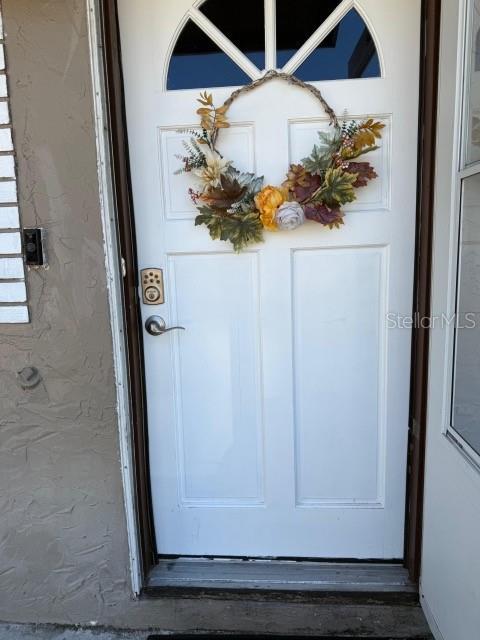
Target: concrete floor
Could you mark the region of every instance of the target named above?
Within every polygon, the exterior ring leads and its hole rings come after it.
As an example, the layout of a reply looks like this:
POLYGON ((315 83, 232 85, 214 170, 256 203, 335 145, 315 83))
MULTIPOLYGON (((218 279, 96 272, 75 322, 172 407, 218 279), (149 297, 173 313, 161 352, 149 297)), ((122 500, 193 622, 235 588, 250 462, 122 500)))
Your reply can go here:
MULTIPOLYGON (((145 640, 152 633, 163 635, 167 638, 171 634, 157 630, 127 631, 108 629, 94 628, 89 629, 54 625, 33 625, 0 623, 0 640, 145 640)), ((389 617, 388 622, 393 630, 387 636, 382 633, 385 620, 383 614, 376 616, 379 625, 378 634, 370 635, 371 629, 358 630, 358 635, 353 635, 349 632, 339 635, 318 635, 318 630, 311 630, 312 638, 330 638, 334 640, 358 638, 368 640, 375 638, 386 640, 433 640, 429 633, 419 608, 409 607, 411 618, 411 627, 408 635, 401 635, 405 630, 398 625, 399 619, 395 616, 389 617)), ((277 638, 281 637, 273 631, 272 638, 277 638)), ((268 630, 264 629, 262 631, 268 634, 268 630)), ((395 607, 395 609, 403 609, 403 607, 395 607)), ((296 633, 292 630, 287 630, 291 633, 296 633)), ((203 634, 199 634, 200 639, 203 634)))
POLYGON ((105 630, 65 628, 55 626, 43 625, 38 626, 30 625, 0 624, 0 640, 144 640, 150 633, 143 631, 141 632, 105 630))

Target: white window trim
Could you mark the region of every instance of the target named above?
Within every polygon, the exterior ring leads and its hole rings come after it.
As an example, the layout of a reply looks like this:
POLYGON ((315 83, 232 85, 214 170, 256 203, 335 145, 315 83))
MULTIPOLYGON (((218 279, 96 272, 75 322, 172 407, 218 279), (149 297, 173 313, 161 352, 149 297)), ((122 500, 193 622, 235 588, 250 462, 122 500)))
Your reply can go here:
MULTIPOLYGON (((455 147, 456 161, 454 165, 453 182, 453 192, 451 233, 449 301, 448 307, 449 315, 455 314, 458 307, 458 280, 460 275, 458 261, 460 245, 462 193, 463 182, 466 178, 480 173, 480 162, 466 164, 466 141, 468 134, 468 119, 467 85, 471 63, 468 49, 469 39, 467 40, 471 25, 472 7, 474 0, 462 0, 459 27, 459 47, 457 65, 457 101, 455 121, 456 125, 455 147)), ((480 456, 458 432, 453 426, 451 417, 454 392, 454 372, 455 364, 454 360, 456 337, 453 325, 449 330, 447 340, 447 355, 443 413, 444 417, 444 425, 443 432, 447 439, 476 470, 480 471, 480 456)))

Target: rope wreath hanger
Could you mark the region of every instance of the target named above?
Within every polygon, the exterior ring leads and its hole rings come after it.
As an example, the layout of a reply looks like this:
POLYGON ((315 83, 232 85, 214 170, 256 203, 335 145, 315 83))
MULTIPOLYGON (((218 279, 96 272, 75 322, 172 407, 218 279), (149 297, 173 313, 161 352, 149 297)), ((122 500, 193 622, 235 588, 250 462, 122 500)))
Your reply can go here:
POLYGON ((371 118, 362 121, 340 122, 333 110, 316 87, 286 73, 270 70, 264 76, 234 91, 220 107, 215 107, 212 94, 204 91, 197 100, 202 106, 196 110, 200 118, 200 130, 195 128, 182 132, 189 134, 191 140, 182 142, 187 154, 178 156, 183 166, 175 173, 193 173, 200 187, 189 189, 189 196, 199 212, 194 224, 207 226, 211 239, 229 241, 237 252, 252 244, 262 242, 264 231, 292 231, 310 220, 331 229, 338 228, 344 224, 342 206, 357 199, 356 190, 378 176, 372 165, 358 158, 378 148, 377 143, 381 138, 382 123, 371 118), (236 99, 275 79, 281 79, 290 85, 309 91, 321 105, 331 124, 329 131, 318 131, 318 139, 309 156, 288 168, 285 181, 279 186, 264 185, 264 177, 238 170, 232 161, 224 157, 217 147, 217 141, 220 131, 230 127, 227 117, 228 110, 236 99))
POLYGON ((228 110, 234 101, 242 95, 252 91, 274 79, 279 79, 283 80, 289 84, 307 90, 319 101, 330 120, 330 124, 335 127, 339 127, 339 121, 334 111, 327 102, 320 91, 313 85, 305 82, 295 76, 283 72, 279 72, 275 70, 269 70, 260 78, 234 91, 224 103, 224 107, 228 110))

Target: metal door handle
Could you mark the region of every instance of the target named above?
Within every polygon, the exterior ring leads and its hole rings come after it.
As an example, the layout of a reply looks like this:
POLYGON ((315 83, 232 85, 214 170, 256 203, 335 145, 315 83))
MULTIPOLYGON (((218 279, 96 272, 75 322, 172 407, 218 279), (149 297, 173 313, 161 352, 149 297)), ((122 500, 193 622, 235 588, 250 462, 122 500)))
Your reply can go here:
POLYGON ((165 320, 162 317, 154 315, 149 317, 145 322, 145 328, 148 333, 153 336, 158 336, 174 330, 185 330, 185 327, 181 326, 173 326, 167 328, 165 320))

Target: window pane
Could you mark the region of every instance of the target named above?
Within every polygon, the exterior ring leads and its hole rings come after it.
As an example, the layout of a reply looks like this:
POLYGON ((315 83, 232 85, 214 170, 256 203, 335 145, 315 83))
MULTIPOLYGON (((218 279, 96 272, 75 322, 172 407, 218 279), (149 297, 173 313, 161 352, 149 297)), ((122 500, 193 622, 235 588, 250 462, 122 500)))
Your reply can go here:
POLYGON ((452 426, 475 451, 480 454, 480 173, 464 180, 463 185, 461 222, 462 226, 459 251, 458 299, 457 304, 455 361, 454 366, 454 388, 452 412, 452 426))
POLYGON ((466 82, 467 98, 467 128, 466 159, 467 165, 480 161, 480 0, 473 0, 472 5, 471 32, 467 41, 469 49, 468 52, 468 68, 469 77, 466 82))
POLYGON ((305 81, 312 81, 380 77, 380 65, 374 42, 366 25, 356 10, 352 9, 340 22, 330 35, 320 44, 297 70, 294 75, 305 81))
POLYGON ((206 88, 224 86, 236 86, 250 83, 250 78, 222 51, 217 46, 196 24, 189 20, 182 31, 176 43, 170 62, 167 81, 167 89, 206 88))
MULTIPOLYGON (((291 0, 276 0, 277 46, 277 67, 282 68, 293 55, 329 16, 343 0, 296 0, 293 4, 291 0)), ((333 32, 323 41, 322 46, 329 47, 334 46, 335 36, 333 32)))
POLYGON ((262 71, 265 66, 265 42, 264 19, 264 0, 242 0, 237 10, 223 0, 206 0, 200 7, 200 11, 234 44, 262 71))

